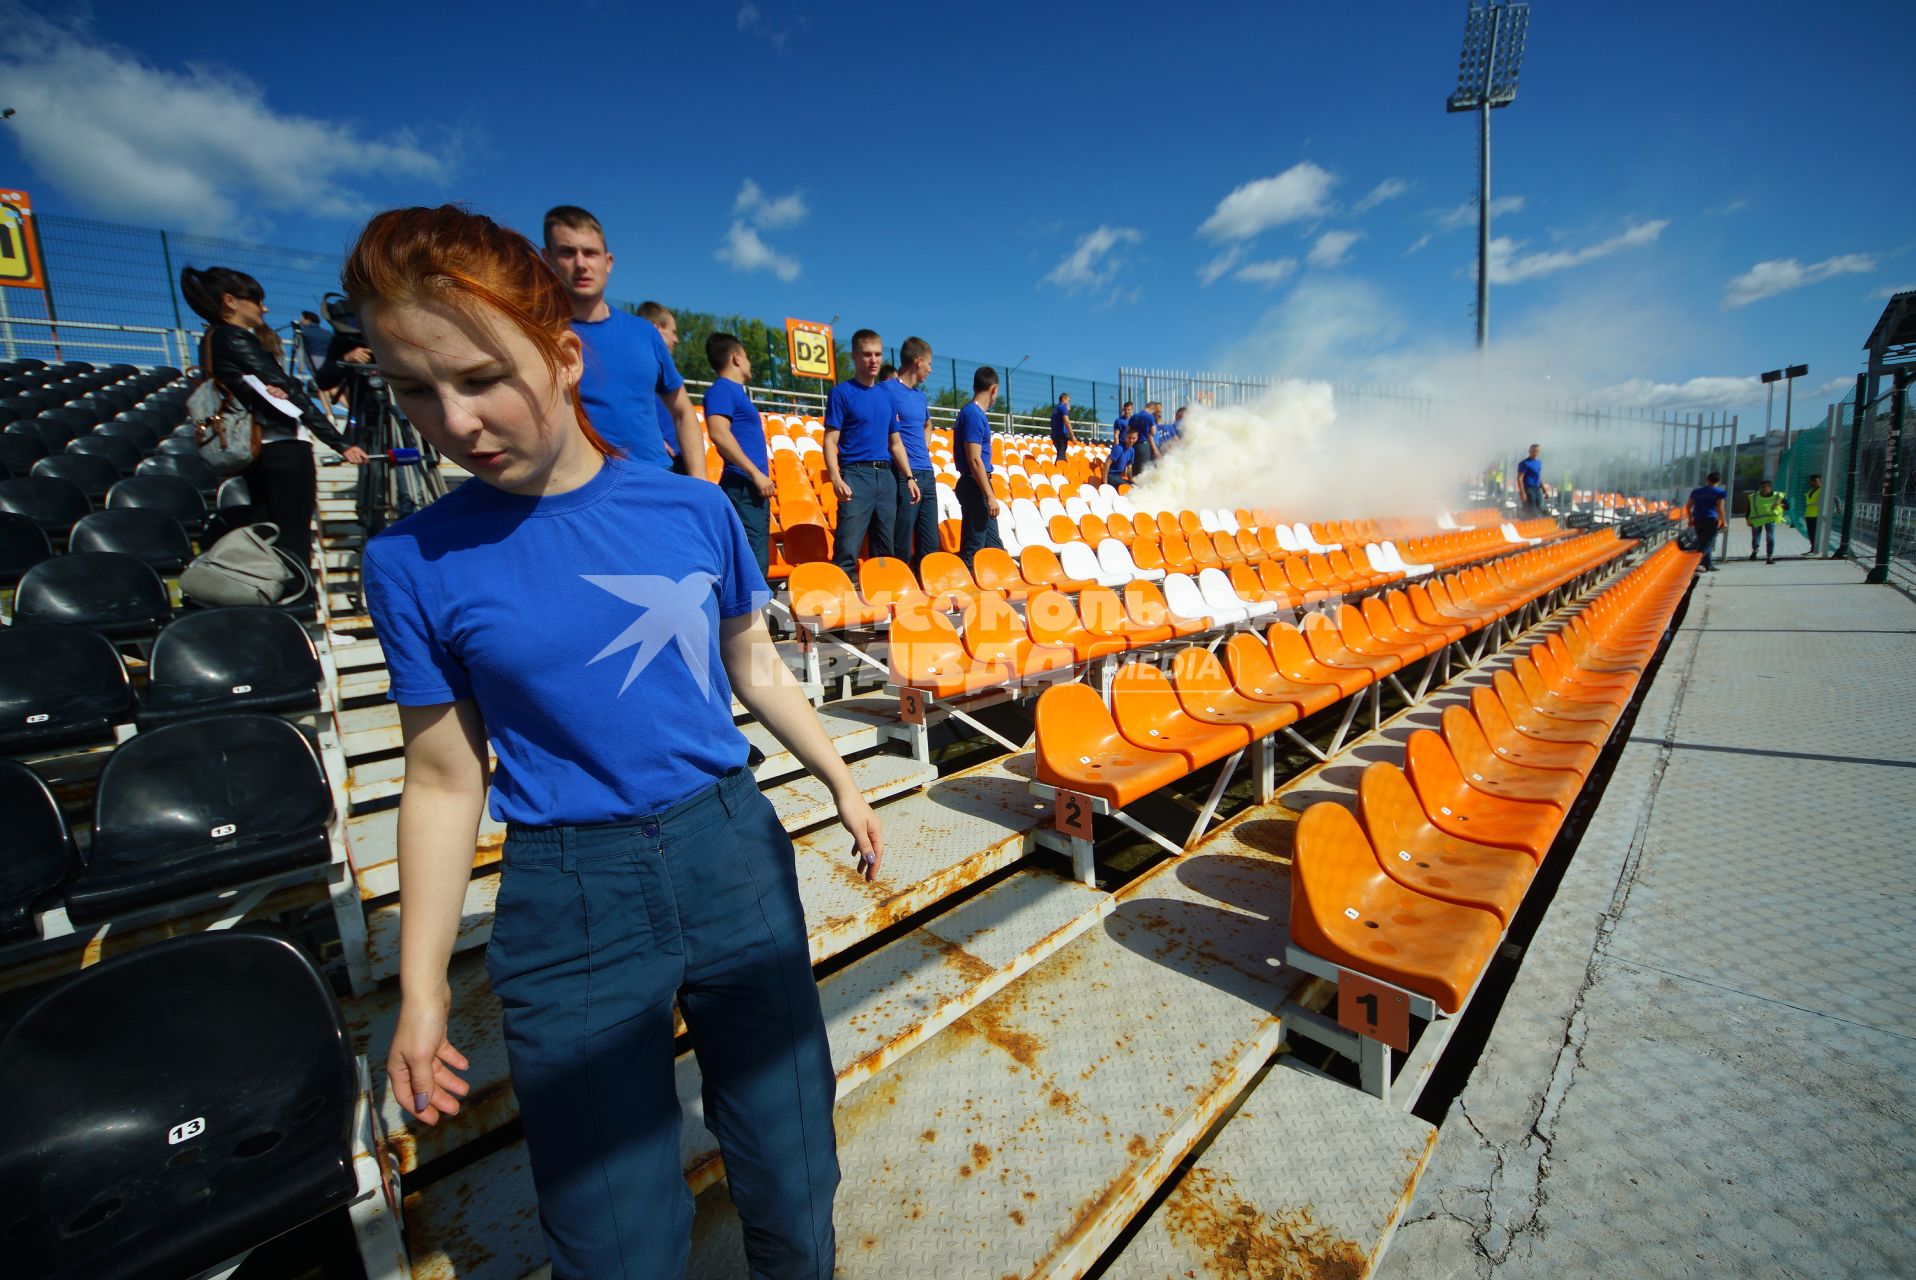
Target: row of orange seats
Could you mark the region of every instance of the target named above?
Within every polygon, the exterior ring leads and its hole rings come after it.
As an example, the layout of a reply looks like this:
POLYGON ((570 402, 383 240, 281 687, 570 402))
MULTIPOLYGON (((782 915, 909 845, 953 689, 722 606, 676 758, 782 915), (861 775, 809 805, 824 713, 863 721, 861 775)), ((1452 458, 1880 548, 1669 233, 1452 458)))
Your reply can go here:
POLYGON ((1117 673, 1109 709, 1094 689, 1078 684, 1053 686, 1040 697, 1037 710, 1037 780, 1050 786, 1100 798, 1117 809, 1262 737, 1357 693, 1514 612, 1525 604, 1622 554, 1631 545, 1599 533, 1516 556, 1496 567, 1437 579, 1338 608, 1336 617, 1310 613, 1301 627, 1274 621, 1262 637, 1243 631, 1227 639, 1221 682, 1205 649, 1187 648, 1175 655, 1169 675, 1147 664, 1129 663, 1117 673))
POLYGON ((1565 625, 1470 694, 1469 704, 1446 707, 1439 731, 1417 729, 1406 746, 1407 775, 1388 761, 1370 765, 1361 778, 1356 816, 1339 804, 1321 801, 1305 811, 1296 833, 1290 924, 1292 945, 1332 966, 1350 969, 1427 998, 1446 1013, 1455 1013, 1474 988, 1617 723, 1627 710, 1701 558, 1667 543, 1565 625))

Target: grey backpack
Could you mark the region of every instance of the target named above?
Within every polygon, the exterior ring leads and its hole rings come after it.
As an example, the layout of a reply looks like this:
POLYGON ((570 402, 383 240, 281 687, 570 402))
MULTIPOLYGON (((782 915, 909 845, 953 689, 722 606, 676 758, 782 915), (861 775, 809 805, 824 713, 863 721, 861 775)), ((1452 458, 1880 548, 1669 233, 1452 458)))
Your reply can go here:
POLYGON ((212 547, 189 564, 179 578, 182 594, 203 605, 278 605, 298 600, 310 587, 310 573, 275 545, 279 530, 274 524, 260 523, 236 529, 221 537, 212 547))
POLYGON ((208 373, 185 401, 186 419, 194 426, 194 441, 201 458, 220 477, 230 477, 246 470, 259 455, 262 445, 260 429, 252 413, 211 376, 206 339, 202 339, 201 366, 208 373))

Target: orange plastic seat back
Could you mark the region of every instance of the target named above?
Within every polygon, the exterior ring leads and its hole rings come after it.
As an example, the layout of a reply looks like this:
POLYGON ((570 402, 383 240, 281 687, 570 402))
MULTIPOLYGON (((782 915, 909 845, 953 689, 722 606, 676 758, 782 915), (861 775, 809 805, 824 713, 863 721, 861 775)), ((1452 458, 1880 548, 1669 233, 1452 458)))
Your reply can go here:
POLYGON ((1185 534, 1193 561, 1200 570, 1206 568, 1223 568, 1223 562, 1218 556, 1208 536, 1200 531, 1185 534))
POLYGON ((963 596, 974 595, 978 590, 978 585, 959 557, 950 553, 941 551, 927 554, 920 563, 920 573, 924 590, 929 594, 951 593, 963 596))
POLYGON ((1275 560, 1266 560, 1257 566, 1256 572, 1268 597, 1282 601, 1290 601, 1296 598, 1297 590, 1294 585, 1288 578, 1280 562, 1275 560))
POLYGON ((1194 537, 1203 532, 1202 522, 1196 511, 1186 510, 1179 513, 1177 517, 1179 528, 1188 536, 1194 537))
POLYGON ((1241 528, 1233 537, 1240 552, 1247 561, 1256 561, 1266 558, 1266 554, 1257 537, 1247 529, 1241 528))
POLYGON ((1313 578, 1321 585, 1343 587, 1350 585, 1343 575, 1339 575, 1324 555, 1312 553, 1305 557, 1305 566, 1313 578))
POLYGON ((1115 512, 1106 519, 1106 526, 1112 536, 1128 544, 1133 542, 1140 534, 1130 517, 1121 512, 1115 512))
POLYGON ((1268 594, 1262 581, 1255 570, 1241 562, 1230 566, 1229 573, 1232 584, 1237 593, 1246 600, 1257 600, 1266 598, 1268 594))
POLYGON ((985 591, 970 601, 964 612, 962 635, 964 646, 974 657, 984 661, 1001 661, 1015 665, 1030 642, 1022 620, 1007 598, 997 592, 985 591))
POLYGON ((1229 695, 1236 698, 1237 692, 1224 666, 1211 651, 1199 645, 1188 645, 1176 651, 1171 666, 1171 683, 1186 702, 1202 696, 1229 695))
POLYGON ((1313 594, 1321 594, 1321 587, 1310 574, 1302 558, 1292 557, 1281 562, 1284 573, 1293 588, 1300 593, 1313 594))
POLYGON ((864 560, 859 567, 861 592, 868 603, 895 608, 924 602, 926 598, 910 568, 903 560, 891 557, 874 557, 864 560))
POLYGON ((1167 566, 1159 544, 1155 541, 1139 539, 1131 543, 1130 550, 1133 562, 1141 570, 1166 570, 1167 566))
POLYGON ((1111 535, 1105 521, 1094 513, 1080 518, 1077 524, 1079 535, 1084 541, 1094 547, 1103 540, 1111 535))
POLYGON ((1161 561, 1169 568, 1175 571, 1188 572, 1196 563, 1192 547, 1181 533, 1174 533, 1163 536, 1161 561))
POLYGON ((1161 537, 1168 538, 1173 535, 1181 535, 1183 531, 1176 513, 1167 511, 1159 513, 1156 518, 1158 529, 1161 537))
POLYGON ((1054 590, 1043 590, 1030 597, 1026 603, 1025 622, 1027 633, 1034 642, 1039 644, 1070 646, 1084 631, 1079 615, 1068 596, 1054 590))
POLYGON ((836 565, 828 561, 808 562, 793 566, 787 582, 794 614, 823 630, 832 630, 847 624, 847 620, 868 617, 869 613, 845 573, 836 565))
POLYGON ((1031 583, 1058 584, 1068 580, 1056 554, 1048 548, 1034 545, 1025 547, 1019 558, 1020 569, 1025 579, 1031 583))
POLYGON ((980 548, 974 556, 975 581, 981 588, 1000 592, 1023 591, 1028 587, 1016 561, 1003 548, 980 548))
POLYGON ((1061 544, 1080 540, 1080 533, 1076 523, 1065 515, 1053 515, 1048 522, 1048 535, 1053 542, 1061 544))
POLYGON ((1083 628, 1094 635, 1123 638, 1126 634, 1127 615, 1123 603, 1114 590, 1101 586, 1091 586, 1081 591, 1077 598, 1077 608, 1083 628))
POLYGON ((974 665, 962 646, 958 632, 947 617, 929 608, 913 607, 897 611, 892 620, 887 645, 890 674, 894 683, 924 688, 934 688, 960 675, 974 665))

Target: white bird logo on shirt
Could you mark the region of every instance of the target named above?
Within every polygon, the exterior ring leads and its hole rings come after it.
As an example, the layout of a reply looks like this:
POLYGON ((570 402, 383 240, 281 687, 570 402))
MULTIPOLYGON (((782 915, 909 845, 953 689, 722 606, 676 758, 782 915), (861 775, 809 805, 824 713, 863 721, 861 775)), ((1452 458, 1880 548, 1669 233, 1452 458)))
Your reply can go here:
POLYGON ((645 611, 588 662, 588 666, 624 649, 637 646, 619 692, 621 696, 645 668, 674 641, 694 680, 701 688, 709 685, 710 628, 703 606, 718 578, 708 573, 692 573, 679 580, 653 575, 580 575, 586 581, 645 611))

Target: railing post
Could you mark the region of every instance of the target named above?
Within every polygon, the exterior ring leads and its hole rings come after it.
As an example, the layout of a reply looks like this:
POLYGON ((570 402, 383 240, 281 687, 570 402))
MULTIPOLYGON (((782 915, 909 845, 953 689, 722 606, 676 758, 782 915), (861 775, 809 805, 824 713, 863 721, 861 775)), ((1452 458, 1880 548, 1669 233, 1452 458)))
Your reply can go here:
POLYGON ((1856 478, 1859 459, 1859 446, 1867 400, 1868 374, 1857 374, 1851 418, 1852 422, 1843 500, 1843 512, 1839 546, 1831 558, 1853 558, 1851 538, 1852 534, 1856 478))
POLYGON ((1908 366, 1896 368, 1891 380, 1893 398, 1885 447, 1883 492, 1878 522, 1875 564, 1866 574, 1865 582, 1873 584, 1887 583, 1896 527, 1896 507, 1900 482, 1900 454, 1905 415, 1905 402, 1912 371, 1908 366))

